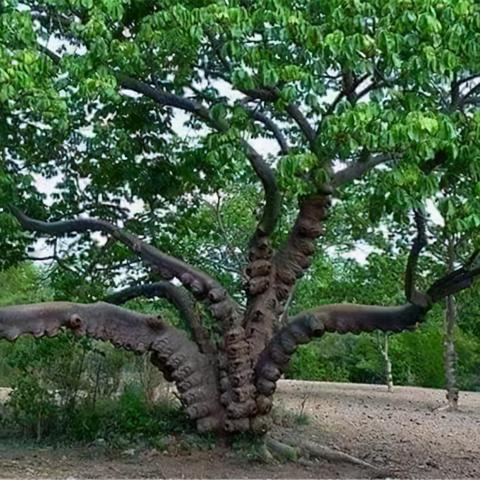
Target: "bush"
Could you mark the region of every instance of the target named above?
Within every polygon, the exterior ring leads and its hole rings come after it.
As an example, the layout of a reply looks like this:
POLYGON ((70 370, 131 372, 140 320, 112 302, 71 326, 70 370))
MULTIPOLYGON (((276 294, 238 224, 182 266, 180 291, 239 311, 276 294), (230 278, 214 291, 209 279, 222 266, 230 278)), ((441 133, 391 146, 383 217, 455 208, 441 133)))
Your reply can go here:
POLYGON ((317 381, 345 382, 349 381, 349 373, 347 369, 347 364, 348 358, 345 352, 346 348, 339 336, 332 335, 319 342, 315 342, 308 345, 300 346, 294 354, 285 373, 286 378, 317 381))
POLYGON ((193 426, 189 421, 177 402, 170 400, 164 400, 157 404, 150 403, 141 389, 132 385, 127 387, 117 400, 100 400, 93 409, 88 403, 81 404, 70 418, 66 433, 69 438, 79 441, 91 441, 101 438, 110 444, 114 444, 119 438, 129 442, 152 439, 161 436, 176 433, 193 431, 193 426))
POLYGON ((34 377, 26 376, 17 383, 6 408, 3 424, 11 432, 15 430, 27 438, 88 442, 103 439, 108 446, 119 447, 141 441, 157 444, 165 437, 175 434, 195 434, 194 424, 188 419, 177 401, 165 399, 155 405, 149 402, 141 389, 134 385, 127 386, 118 399, 101 399, 94 405, 86 398, 78 402, 73 409, 61 408, 56 400, 54 395, 37 383, 34 377))
POLYGON ((31 376, 25 376, 18 380, 8 401, 6 407, 11 416, 11 423, 15 423, 23 432, 27 436, 33 436, 39 441, 42 437, 51 433, 52 427, 57 419, 58 409, 54 400, 54 395, 41 385, 35 377, 31 376))

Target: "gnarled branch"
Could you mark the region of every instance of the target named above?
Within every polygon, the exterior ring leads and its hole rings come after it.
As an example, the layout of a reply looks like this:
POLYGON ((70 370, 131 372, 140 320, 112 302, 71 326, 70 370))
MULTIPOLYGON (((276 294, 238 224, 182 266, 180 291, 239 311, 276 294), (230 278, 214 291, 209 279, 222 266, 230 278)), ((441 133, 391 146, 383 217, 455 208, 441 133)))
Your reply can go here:
POLYGON ((255 279, 250 285, 254 294, 253 299, 248 303, 245 317, 247 333, 251 351, 255 356, 262 351, 273 333, 274 325, 283 312, 283 306, 298 279, 310 265, 311 257, 315 250, 315 240, 322 232, 321 222, 327 215, 331 200, 330 195, 331 189, 326 187, 324 191, 314 196, 301 199, 300 204, 300 210, 295 224, 286 242, 275 254, 272 261, 267 263, 260 259, 250 265, 251 271, 249 275, 255 279))
MULTIPOLYGON (((270 103, 278 100, 282 97, 278 88, 257 87, 248 89, 246 88, 241 88, 236 85, 234 86, 230 77, 222 72, 214 70, 207 70, 206 74, 219 78, 226 82, 249 98, 255 100, 259 100, 270 103)), ((286 107, 286 111, 290 117, 294 120, 313 149, 316 136, 315 130, 298 106, 293 103, 289 103, 286 107)), ((218 58, 225 69, 232 71, 234 67, 222 54, 218 40, 209 35, 211 43, 218 58)))
POLYGON ((210 430, 219 428, 221 423, 219 397, 214 371, 208 357, 200 353, 196 345, 187 338, 184 333, 167 324, 159 317, 137 313, 111 304, 100 302, 93 304, 81 304, 66 302, 47 303, 6 307, 0 308, 0 337, 12 341, 21 335, 30 334, 36 337, 54 336, 63 328, 72 330, 79 335, 85 335, 98 339, 108 341, 117 346, 140 353, 151 352, 157 365, 170 381, 175 381, 182 401, 190 418, 197 420, 197 425, 200 430, 210 430))
POLYGON ((211 342, 208 334, 202 324, 200 316, 191 297, 185 290, 166 281, 159 281, 154 283, 132 286, 116 292, 106 297, 105 301, 113 304, 120 305, 130 300, 140 297, 150 298, 157 297, 164 298, 174 305, 181 314, 201 352, 207 354, 213 354, 216 350, 211 342))
POLYGON ((466 93, 462 96, 462 97, 458 102, 459 105, 462 106, 470 102, 470 101, 476 94, 480 92, 480 82, 479 82, 466 93))
POLYGON ((134 235, 104 220, 81 218, 73 220, 50 222, 44 222, 30 218, 16 208, 11 206, 11 210, 24 229, 51 235, 60 235, 73 232, 80 233, 88 231, 99 231, 110 235, 116 240, 122 243, 142 258, 143 261, 153 266, 164 277, 168 279, 175 277, 198 298, 207 302, 214 317, 221 321, 225 329, 238 321, 238 306, 221 285, 205 273, 200 271, 180 260, 162 252, 156 248, 144 242, 134 235))
POLYGON ((328 214, 331 203, 331 199, 332 187, 326 186, 318 194, 300 199, 299 204, 299 212, 292 230, 285 243, 274 256, 274 264, 276 271, 276 284, 277 296, 282 302, 287 298, 297 279, 301 277, 306 269, 310 266, 312 256, 315 250, 315 240, 324 232, 321 224, 328 214))
MULTIPOLYGON (((304 135, 308 141, 313 151, 316 137, 316 133, 315 130, 307 119, 297 105, 291 103, 286 106, 286 111, 290 116, 297 124, 301 131, 304 135)), ((280 95, 277 96, 280 98, 280 95)))
MULTIPOLYGON (((357 87, 368 78, 368 74, 355 78, 351 71, 343 71, 341 77, 342 87, 333 101, 328 107, 322 117, 322 119, 316 133, 317 135, 320 133, 321 127, 325 118, 331 116, 334 112, 338 104, 346 97, 352 105, 361 97, 356 92, 357 87)), ((368 91, 362 94, 368 93, 375 85, 375 81, 368 91)))
MULTIPOLYGON (((403 330, 415 328, 425 317, 434 304, 446 297, 457 293, 471 286, 475 279, 480 276, 480 267, 475 266, 480 252, 476 251, 465 265, 434 282, 425 294, 421 293, 414 295, 410 302, 400 306, 392 307, 365 305, 339 304, 327 305, 300 313, 291 319, 289 323, 274 336, 260 356, 255 368, 257 389, 260 395, 257 399, 257 407, 261 413, 267 413, 271 405, 271 397, 276 387, 276 383, 287 366, 291 356, 300 344, 307 343, 314 337, 321 337, 325 332, 352 333, 368 332, 379 330, 386 332, 399 332, 403 330)), ((420 224, 420 238, 422 229, 420 224)))
POLYGON ((257 390, 261 395, 257 403, 263 414, 272 406, 269 398, 275 390, 277 381, 286 368, 291 357, 299 345, 310 342, 312 338, 320 337, 326 332, 352 333, 367 332, 377 330, 396 332, 412 328, 422 321, 428 309, 412 303, 408 303, 402 306, 392 307, 365 305, 339 304, 325 305, 318 308, 303 312, 292 318, 289 323, 274 336, 260 356, 255 369, 257 390))

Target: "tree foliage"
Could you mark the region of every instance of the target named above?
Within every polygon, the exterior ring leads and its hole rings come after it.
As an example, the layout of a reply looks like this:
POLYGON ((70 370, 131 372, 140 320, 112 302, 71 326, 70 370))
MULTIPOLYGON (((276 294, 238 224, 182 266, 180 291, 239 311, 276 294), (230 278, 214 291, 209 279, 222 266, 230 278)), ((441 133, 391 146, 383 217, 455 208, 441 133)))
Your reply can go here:
MULTIPOLYGON (((156 285, 181 311, 193 342, 183 344, 190 357, 211 365, 221 391, 214 395, 227 411, 228 430, 248 430, 252 418, 268 412, 276 382, 297 345, 329 331, 401 330, 417 323, 440 299, 469 287, 480 272, 475 251, 479 223, 479 44, 480 6, 473 0, 316 1, 180 1, 118 0, 12 1, 3 2, 0 17, 0 145, 0 215, 2 263, 7 266, 23 258, 33 239, 20 230, 10 211, 23 227, 38 234, 68 235, 66 240, 47 239, 48 258, 58 263, 51 275, 55 296, 83 301, 102 298, 114 287, 177 280, 198 302, 164 284, 156 285), (367 268, 343 262, 330 263, 326 255, 312 257, 333 199, 335 209, 323 245, 343 254, 361 241, 382 252, 370 258, 367 268), (459 266, 452 277, 433 258, 443 255, 446 237, 458 240, 459 266), (317 277, 330 302, 407 303, 395 308, 332 306, 317 297, 317 277), (281 330, 279 325, 293 297, 293 306, 322 306, 314 311, 299 313, 281 330), (425 205, 440 215, 443 230, 425 214, 425 205), (411 224, 418 230, 412 241, 411 224)), ((80 314, 90 313, 88 332, 103 332, 107 338, 141 351, 152 349, 167 376, 193 368, 178 361, 141 341, 116 337, 101 324, 109 315, 137 322, 143 334, 159 328, 152 316, 129 314, 120 309, 62 304, 62 315, 54 306, 41 317, 43 330, 82 326, 80 314)), ((183 398, 208 430, 219 422, 195 393, 183 398)), ((4 336, 15 338, 17 310, 6 309, 4 336)), ((359 342, 356 347, 367 352, 372 345, 359 342)), ((160 324, 177 340, 177 330, 160 324)))

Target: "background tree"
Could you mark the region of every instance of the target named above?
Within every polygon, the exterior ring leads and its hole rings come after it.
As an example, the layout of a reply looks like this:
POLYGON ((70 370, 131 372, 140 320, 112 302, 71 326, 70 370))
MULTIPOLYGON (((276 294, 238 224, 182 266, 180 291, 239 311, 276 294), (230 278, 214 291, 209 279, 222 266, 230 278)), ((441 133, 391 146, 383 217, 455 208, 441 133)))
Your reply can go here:
POLYGON ((461 183, 472 206, 479 168, 477 94, 479 6, 472 0, 412 3, 404 0, 388 2, 201 2, 85 1, 5 2, 1 17, 0 96, 2 115, 2 247, 11 259, 22 253, 30 238, 19 232, 10 212, 24 229, 48 236, 78 235, 63 245, 51 244, 54 258, 81 269, 96 288, 82 298, 95 297, 120 283, 137 283, 115 296, 117 302, 135 295, 164 296, 181 311, 191 338, 155 315, 139 313, 105 303, 86 304, 58 302, 0 309, 0 336, 12 340, 25 333, 54 335, 62 326, 140 352, 151 352, 153 361, 168 379, 175 381, 189 417, 196 419, 198 430, 265 432, 276 383, 298 345, 328 332, 397 331, 416 326, 435 303, 470 286, 479 271, 474 258, 419 291, 423 279, 417 279, 417 263, 425 242, 425 221, 419 222, 405 272, 405 303, 396 307, 342 304, 326 305, 294 315, 284 327, 277 327, 299 278, 309 281, 308 272, 334 196, 354 204, 373 227, 388 215, 405 228, 412 210, 418 210, 445 185, 461 183), (223 249, 192 249, 188 241, 206 227, 197 209, 214 195, 224 197, 241 184, 245 203, 255 205, 255 216, 237 221, 248 235, 241 251, 231 250, 225 228, 217 227, 226 240, 223 249), (33 175, 54 179, 56 187, 47 204, 33 175), (233 268, 216 275, 215 262, 229 253, 233 268), (273 138, 277 154, 260 151, 258 138, 273 138), (211 328, 202 322, 208 315, 211 328))

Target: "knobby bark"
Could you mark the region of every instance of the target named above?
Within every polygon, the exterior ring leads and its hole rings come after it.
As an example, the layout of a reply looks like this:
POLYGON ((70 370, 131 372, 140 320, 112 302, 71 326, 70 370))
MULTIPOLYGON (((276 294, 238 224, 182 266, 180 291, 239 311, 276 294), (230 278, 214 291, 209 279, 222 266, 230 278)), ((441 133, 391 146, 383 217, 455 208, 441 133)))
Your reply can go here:
POLYGON ((23 227, 28 230, 53 235, 61 235, 74 232, 79 233, 90 231, 98 231, 109 235, 115 240, 123 244, 136 254, 157 273, 168 280, 176 278, 190 291, 199 299, 207 304, 213 316, 220 321, 225 329, 238 322, 239 315, 238 306, 219 283, 205 273, 191 266, 180 260, 162 252, 143 241, 138 237, 106 221, 87 218, 72 220, 52 222, 44 222, 30 218, 13 206, 10 206, 11 211, 23 227))
POLYGON ((139 353, 152 352, 152 360, 169 381, 175 382, 182 402, 190 418, 196 420, 198 431, 207 431, 218 429, 222 422, 222 412, 219 407, 217 381, 209 358, 200 352, 196 344, 188 340, 185 333, 167 324, 159 317, 140 314, 103 302, 88 305, 65 302, 54 302, 50 303, 26 305, 0 308, 0 337, 14 342, 21 335, 30 334, 37 338, 45 336, 54 336, 63 328, 74 331, 78 335, 84 335, 97 339, 108 341, 114 345, 139 353))
MULTIPOLYGON (((364 88, 360 89, 366 76, 356 77, 352 71, 342 70, 342 90, 327 109, 318 125, 313 125, 296 103, 285 104, 285 114, 294 124, 329 176, 330 185, 323 186, 314 194, 300 199, 297 219, 285 243, 274 252, 271 240, 281 209, 281 199, 273 169, 246 139, 239 140, 240 146, 263 188, 264 196, 263 208, 249 247, 246 288, 247 306, 244 312, 222 286, 207 274, 161 251, 122 229, 102 220, 84 219, 48 223, 31 219, 13 208, 13 213, 26 229, 51 235, 98 230, 122 243, 165 280, 162 285, 133 287, 110 299, 118 304, 134 295, 163 296, 177 308, 191 331, 192 341, 160 320, 102 304, 88 306, 64 303, 0 309, 0 337, 12 339, 23 333, 38 335, 55 333, 59 328, 68 328, 102 338, 137 351, 149 351, 153 362, 162 370, 167 378, 176 381, 189 415, 198 419, 200 429, 239 431, 259 427, 258 419, 268 412, 275 383, 298 345, 327 332, 395 331, 413 327, 422 320, 433 304, 470 286, 480 271, 465 265, 439 279, 424 294, 415 287, 417 260, 426 238, 422 234, 422 222, 417 214, 418 241, 414 243, 407 268, 405 289, 407 304, 397 307, 328 305, 298 315, 289 321, 284 311, 297 281, 309 267, 330 206, 332 190, 359 178, 378 165, 397 160, 402 152, 386 155, 364 150, 359 159, 333 175, 331 163, 318 154, 318 145, 325 119, 334 114, 338 104, 345 98, 353 104, 373 89, 383 85, 384 80, 375 78, 364 88), (169 284, 175 278, 196 300, 204 304, 218 323, 223 336, 221 341, 214 343, 202 325, 202 319, 194 303, 169 284), (208 390, 208 403, 197 391, 208 390)), ((225 133, 231 128, 227 119, 218 119, 211 114, 213 102, 200 93, 192 98, 167 90, 150 75, 135 79, 121 71, 113 71, 119 86, 137 93, 159 108, 171 108, 185 112, 214 131, 225 133)), ((283 154, 290 148, 278 126, 268 114, 268 105, 282 98, 280 88, 259 85, 249 89, 240 89, 246 106, 251 101, 261 101, 262 112, 245 107, 252 121, 259 123, 274 135, 283 154)), ((221 79, 238 89, 228 74, 238 67, 222 54, 222 36, 211 32, 206 34, 213 48, 212 68, 203 72, 207 79, 221 79)), ((447 153, 440 150, 421 168, 426 175, 445 161, 447 153)), ((61 63, 62 56, 41 45, 41 49, 56 64, 61 63)), ((47 21, 48 16, 41 15, 39 20, 48 33, 52 27, 47 21)), ((72 19, 61 17, 67 30, 72 19)), ((86 50, 91 47, 87 39, 83 39, 86 50)), ((462 98, 458 98, 451 102, 461 104, 462 98)))
POLYGON ((197 344, 201 352, 207 354, 211 355, 215 352, 215 348, 210 339, 208 333, 202 324, 200 313, 196 307, 194 301, 188 294, 188 292, 166 281, 160 281, 150 284, 130 287, 115 293, 105 299, 106 302, 119 305, 123 304, 130 300, 140 297, 144 297, 148 298, 155 297, 162 297, 171 302, 177 309, 183 318, 191 334, 193 339, 197 344))
POLYGON ((139 314, 107 303, 84 305, 63 302, 38 305, 0 308, 0 338, 15 339, 20 335, 29 333, 35 336, 54 335, 62 328, 111 342, 115 345, 143 353, 150 352, 152 361, 163 373, 166 379, 175 382, 182 401, 190 418, 196 421, 199 430, 225 432, 252 431, 263 434, 268 428, 268 418, 276 385, 297 347, 329 332, 397 332, 415 327, 423 320, 433 304, 468 287, 480 273, 473 260, 435 281, 424 294, 415 285, 417 260, 424 243, 423 239, 424 220, 416 222, 418 234, 409 259, 406 276, 406 304, 398 306, 386 306, 342 304, 326 305, 299 314, 290 319, 283 313, 297 281, 309 267, 330 208, 332 188, 324 185, 316 194, 300 199, 297 219, 284 244, 274 252, 270 238, 277 219, 261 220, 250 243, 250 259, 246 271, 248 280, 246 284, 247 305, 244 313, 219 283, 204 273, 187 264, 160 251, 122 229, 103 221, 87 219, 48 223, 31 219, 14 208, 14 214, 26 229, 55 235, 95 230, 104 232, 125 245, 165 278, 163 282, 131 287, 110 297, 110 301, 120 303, 138 296, 162 296, 179 310, 191 332, 192 340, 157 317, 139 314), (203 326, 200 312, 194 302, 203 302, 218 322, 224 338, 214 343, 203 326), (177 278, 186 290, 168 283, 177 278))
POLYGON ((288 325, 281 329, 272 339, 266 349, 262 352, 256 367, 256 384, 261 400, 261 406, 259 403, 259 413, 266 414, 270 411, 272 404, 272 396, 276 387, 276 383, 288 365, 290 358, 300 344, 308 343, 314 338, 322 337, 325 332, 351 333, 370 332, 376 330, 387 332, 397 332, 414 327, 423 320, 428 308, 410 303, 397 307, 387 307, 363 305, 341 304, 326 305, 319 308, 304 312, 292 318, 288 325))
POLYGON ((281 317, 288 298, 297 281, 310 266, 315 249, 315 241, 323 232, 322 222, 326 219, 331 202, 331 188, 325 187, 316 195, 301 199, 299 203, 299 211, 296 221, 290 234, 284 245, 272 257, 270 250, 265 257, 251 264, 248 271, 251 280, 249 284, 249 300, 245 317, 245 322, 250 350, 253 356, 257 357, 265 348, 272 336, 276 321, 281 317))

